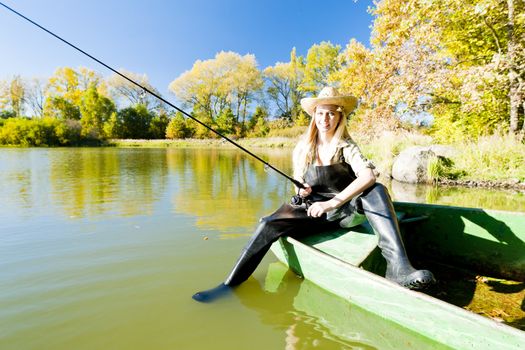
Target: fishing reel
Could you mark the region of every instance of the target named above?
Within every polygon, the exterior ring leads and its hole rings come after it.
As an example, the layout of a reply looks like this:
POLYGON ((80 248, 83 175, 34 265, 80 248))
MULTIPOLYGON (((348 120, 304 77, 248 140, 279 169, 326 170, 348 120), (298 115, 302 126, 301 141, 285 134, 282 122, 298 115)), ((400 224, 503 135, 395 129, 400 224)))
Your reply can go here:
POLYGON ((312 202, 306 198, 304 198, 297 194, 291 197, 290 204, 294 206, 304 207, 306 209, 310 206, 312 202))

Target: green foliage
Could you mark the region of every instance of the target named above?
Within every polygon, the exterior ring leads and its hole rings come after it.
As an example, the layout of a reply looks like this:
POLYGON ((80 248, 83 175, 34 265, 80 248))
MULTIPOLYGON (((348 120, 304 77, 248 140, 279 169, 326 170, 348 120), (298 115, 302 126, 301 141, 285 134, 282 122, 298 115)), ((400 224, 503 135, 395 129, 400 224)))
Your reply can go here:
POLYGON ((260 106, 258 106, 255 111, 248 124, 249 133, 248 134, 249 137, 263 137, 267 135, 270 129, 268 123, 267 119, 268 117, 268 113, 266 109, 260 106))
POLYGON ((46 99, 44 111, 44 116, 48 117, 52 117, 64 120, 68 119, 71 120, 80 120, 81 115, 79 106, 74 104, 69 100, 62 96, 51 96, 46 99))
POLYGON ((11 110, 1 110, 0 113, 0 119, 4 119, 13 118, 15 117, 15 112, 11 110))
POLYGON ((90 139, 100 139, 105 137, 104 132, 104 123, 110 119, 111 115, 115 112, 116 108, 113 102, 108 98, 100 94, 99 93, 94 85, 91 85, 87 90, 83 92, 80 107, 82 131, 82 135, 90 139))
POLYGON ((463 171, 465 173, 464 177, 470 179, 512 179, 525 180, 525 148, 525 144, 519 141, 517 137, 509 137, 505 134, 495 135, 481 137, 477 140, 471 141, 465 141, 458 143, 457 148, 461 151, 454 159, 456 169, 463 171))
POLYGON ((170 121, 166 113, 162 113, 154 116, 150 122, 149 131, 150 138, 155 139, 163 139, 166 137, 167 125, 168 127, 170 121))
POLYGON ((218 116, 215 121, 215 123, 217 127, 217 131, 218 131, 223 134, 233 134, 235 131, 236 124, 235 117, 231 109, 227 108, 220 114, 218 116))
POLYGON ((80 125, 78 121, 69 121, 59 120, 55 118, 30 119, 20 118, 12 118, 5 121, 0 130, 0 144, 4 145, 27 146, 65 146, 78 144, 80 141, 80 125))
POLYGON ((266 120, 262 118, 259 118, 252 131, 252 135, 255 137, 263 137, 269 134, 270 129, 266 120))
POLYGON ((303 134, 306 130, 306 127, 302 126, 295 126, 287 120, 283 118, 279 118, 270 122, 269 125, 270 130, 267 137, 285 137, 296 138, 303 134))
MULTIPOLYGON (((186 119, 186 127, 188 132, 191 136, 189 137, 194 137, 199 139, 212 138, 217 138, 216 134, 212 132, 208 129, 202 125, 190 119, 186 119)), ((200 109, 197 108, 192 111, 193 116, 204 124, 210 127, 214 128, 215 124, 209 115, 200 109)))
MULTIPOLYGON (((55 119, 49 119, 57 122, 55 126, 55 133, 58 140, 58 145, 65 146, 72 146, 81 144, 82 140, 81 133, 82 127, 79 121, 73 120, 69 120, 59 121, 55 119)), ((43 120, 48 119, 47 117, 43 120)))
POLYGON ((257 106, 253 114, 248 123, 248 129, 253 129, 253 128, 257 123, 260 118, 267 120, 268 118, 268 113, 267 109, 261 106, 257 106))
POLYGON ((427 171, 427 177, 429 182, 436 182, 441 179, 457 179, 466 174, 465 172, 454 168, 454 163, 451 159, 441 156, 435 156, 429 159, 427 171))
POLYGON ((144 105, 136 105, 136 106, 123 109, 118 111, 118 119, 120 120, 122 131, 121 129, 121 134, 123 138, 135 139, 144 139, 149 138, 149 127, 152 120, 154 116, 144 105))
POLYGON ((308 126, 310 123, 311 118, 303 111, 301 111, 295 121, 295 125, 300 126, 308 126))
POLYGON ((167 126, 166 131, 165 137, 168 139, 181 139, 186 138, 190 136, 190 131, 186 125, 186 120, 181 112, 177 112, 175 116, 170 120, 167 126))
POLYGON ((122 126, 122 122, 118 116, 118 112, 113 112, 109 118, 104 124, 103 126, 104 134, 109 138, 122 138, 122 132, 123 128, 122 126))

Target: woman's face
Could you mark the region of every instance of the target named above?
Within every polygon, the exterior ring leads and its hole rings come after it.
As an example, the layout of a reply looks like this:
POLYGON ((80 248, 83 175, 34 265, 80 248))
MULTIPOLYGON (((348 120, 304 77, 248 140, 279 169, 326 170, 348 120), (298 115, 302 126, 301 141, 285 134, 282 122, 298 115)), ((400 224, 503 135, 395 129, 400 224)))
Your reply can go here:
POLYGON ((315 123, 317 128, 320 133, 328 135, 333 135, 338 125, 340 118, 341 113, 338 110, 339 107, 335 105, 320 105, 316 107, 315 114, 315 123))

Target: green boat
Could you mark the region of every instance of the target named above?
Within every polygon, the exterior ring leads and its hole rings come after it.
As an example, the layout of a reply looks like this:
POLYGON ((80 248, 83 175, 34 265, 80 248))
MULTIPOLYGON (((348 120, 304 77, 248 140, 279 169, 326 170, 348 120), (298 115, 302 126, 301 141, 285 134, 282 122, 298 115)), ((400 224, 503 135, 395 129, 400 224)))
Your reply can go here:
MULTIPOLYGON (((389 281, 384 278, 385 262, 377 245, 378 239, 369 225, 365 223, 349 231, 343 229, 307 237, 300 240, 289 237, 282 238, 273 244, 272 249, 277 258, 299 275, 354 305, 440 344, 442 348, 461 349, 525 349, 525 332, 489 318, 484 317, 424 293, 409 290, 389 281)), ((469 271, 475 275, 503 278, 519 282, 525 282, 525 213, 521 213, 421 204, 395 202, 395 206, 411 260, 438 264, 462 271, 469 271)))

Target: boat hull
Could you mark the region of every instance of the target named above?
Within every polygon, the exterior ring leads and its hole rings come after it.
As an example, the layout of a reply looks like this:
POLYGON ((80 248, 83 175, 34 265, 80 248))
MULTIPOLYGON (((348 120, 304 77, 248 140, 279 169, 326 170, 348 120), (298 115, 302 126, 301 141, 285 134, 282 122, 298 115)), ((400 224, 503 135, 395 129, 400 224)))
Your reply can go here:
MULTIPOLYGON (((349 232, 340 231, 322 235, 309 236, 300 241, 289 237, 282 238, 272 246, 272 250, 278 258, 295 272, 326 290, 364 309, 396 323, 440 343, 445 347, 457 349, 520 349, 525 343, 525 332, 521 331, 470 312, 421 293, 409 290, 387 280, 379 275, 384 268, 384 262, 377 247, 377 239, 369 226, 365 225, 349 232)), ((396 203, 396 209, 406 212, 413 208, 412 214, 402 216, 414 219, 411 223, 408 219, 403 226, 412 225, 422 228, 424 223, 431 226, 432 216, 423 217, 423 215, 411 216, 419 205, 426 210, 426 215, 430 215, 430 209, 440 209, 433 206, 396 203)), ((444 212, 451 209, 446 207, 440 207, 444 212)), ((416 242, 412 244, 422 244, 422 241, 416 242)))

